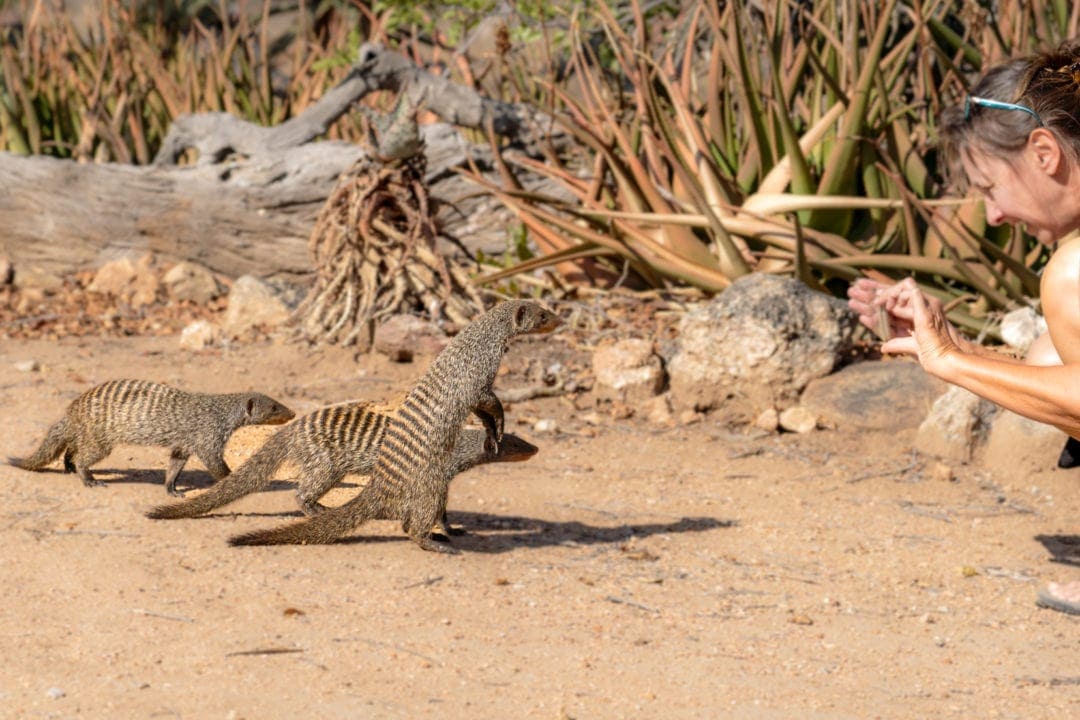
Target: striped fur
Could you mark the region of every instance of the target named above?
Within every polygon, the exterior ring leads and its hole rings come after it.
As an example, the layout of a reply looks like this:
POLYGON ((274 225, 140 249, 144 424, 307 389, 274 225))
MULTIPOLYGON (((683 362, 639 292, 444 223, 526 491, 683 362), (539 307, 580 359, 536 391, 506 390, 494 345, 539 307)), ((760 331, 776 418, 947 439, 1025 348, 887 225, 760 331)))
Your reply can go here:
POLYGON ((376 460, 372 481, 351 501, 298 523, 272 530, 258 531, 230 538, 232 545, 327 543, 338 538, 371 518, 401 519, 404 531, 423 549, 444 552, 456 552, 450 545, 432 540, 429 531, 445 513, 448 484, 453 475, 453 453, 459 431, 470 413, 476 410, 489 426, 495 425, 497 440, 502 440, 502 409, 491 388, 509 340, 518 334, 550 331, 560 323, 556 315, 533 301, 505 301, 465 327, 437 357, 390 418, 376 460))
MULTIPOLYGON (((152 519, 172 519, 196 517, 235 501, 245 495, 265 489, 270 484, 277 469, 286 462, 296 463, 299 471, 297 500, 301 510, 310 516, 328 509, 317 501, 348 474, 370 475, 373 470, 378 447, 389 419, 388 410, 367 401, 320 408, 276 432, 253 456, 226 478, 202 494, 182 502, 159 506, 146 514, 152 519)), ((454 449, 452 471, 454 475, 482 463, 526 460, 537 452, 536 447, 516 436, 506 435, 498 446, 488 440, 487 430, 468 428, 462 430, 454 449)))
POLYGON ((292 419, 293 413, 277 401, 258 393, 214 394, 189 393, 164 384, 141 380, 115 380, 103 383, 83 393, 70 404, 63 418, 52 426, 38 449, 26 459, 10 458, 12 465, 29 470, 41 470, 63 453, 65 469, 77 472, 86 486, 103 485, 94 478, 89 468, 106 457, 118 445, 164 446, 170 448, 170 458, 165 481, 166 491, 176 495, 175 481, 188 458, 195 454, 216 480, 230 473, 222 455, 226 442, 237 427, 255 424, 280 424, 292 419))

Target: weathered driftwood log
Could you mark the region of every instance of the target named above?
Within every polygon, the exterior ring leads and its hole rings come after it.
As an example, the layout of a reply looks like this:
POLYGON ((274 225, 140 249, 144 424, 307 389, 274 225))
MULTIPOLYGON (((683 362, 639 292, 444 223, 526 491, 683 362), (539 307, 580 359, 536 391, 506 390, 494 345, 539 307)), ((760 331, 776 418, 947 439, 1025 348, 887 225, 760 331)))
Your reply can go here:
MULTIPOLYGON (((414 65, 406 57, 377 45, 365 45, 347 77, 302 114, 275 127, 262 127, 219 112, 177 118, 152 166, 78 164, 57 159, 0 154, 0 251, 16 263, 58 272, 91 267, 121 254, 150 251, 168 258, 194 260, 232 278, 247 273, 306 281, 312 272, 306 244, 315 216, 341 174, 366 153, 364 148, 341 142, 315 140, 357 101, 375 90, 424 93, 426 107, 451 124, 482 128, 489 120, 496 131, 533 150, 548 137, 550 121, 526 108, 495 102, 414 65), (197 156, 192 164, 177 164, 193 151, 197 156)), ((430 192, 446 209, 439 219, 447 236, 461 238, 470 249, 501 250, 508 216, 491 198, 475 197, 475 188, 448 170, 465 162, 466 153, 482 160, 488 153, 487 147, 469 146, 450 124, 424 126, 430 192)))

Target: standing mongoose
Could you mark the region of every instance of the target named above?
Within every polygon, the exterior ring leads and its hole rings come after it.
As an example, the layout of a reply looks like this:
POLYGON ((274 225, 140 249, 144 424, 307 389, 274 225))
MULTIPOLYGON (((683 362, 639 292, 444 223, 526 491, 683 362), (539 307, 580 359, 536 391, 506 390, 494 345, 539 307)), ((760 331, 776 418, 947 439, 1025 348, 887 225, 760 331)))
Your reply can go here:
MULTIPOLYGON (((252 456, 226 478, 198 496, 176 503, 158 506, 146 514, 153 519, 189 518, 204 514, 266 487, 270 484, 277 469, 287 461, 299 466, 297 500, 301 510, 310 516, 328 509, 317 501, 349 474, 370 474, 374 467, 378 447, 387 426, 389 409, 370 402, 354 402, 319 408, 275 432, 252 456)), ((498 443, 490 441, 488 432, 481 429, 464 428, 455 444, 452 471, 455 475, 481 463, 526 460, 537 452, 537 448, 520 438, 508 434, 498 443)))
POLYGON ((454 448, 461 426, 471 411, 482 408, 497 420, 501 434, 502 408, 491 387, 510 339, 519 334, 551 331, 561 322, 555 314, 533 301, 512 300, 501 303, 465 327, 435 359, 401 404, 390 413, 371 480, 354 499, 300 522, 275 529, 248 533, 230 538, 231 545, 327 543, 333 541, 369 519, 400 519, 405 533, 424 550, 457 553, 456 548, 431 538, 429 530, 444 516, 454 448))
POLYGON ((245 425, 286 423, 294 417, 294 413, 276 400, 258 393, 210 394, 185 392, 167 385, 141 380, 114 380, 97 385, 72 401, 64 417, 52 426, 38 449, 27 458, 8 458, 12 465, 28 470, 41 470, 63 453, 64 470, 78 473, 85 486, 105 485, 93 477, 90 467, 107 456, 116 445, 162 445, 170 448, 170 457, 165 479, 165 489, 171 495, 182 495, 175 487, 176 479, 190 455, 195 454, 215 479, 219 480, 230 473, 223 456, 226 442, 236 429, 245 425))

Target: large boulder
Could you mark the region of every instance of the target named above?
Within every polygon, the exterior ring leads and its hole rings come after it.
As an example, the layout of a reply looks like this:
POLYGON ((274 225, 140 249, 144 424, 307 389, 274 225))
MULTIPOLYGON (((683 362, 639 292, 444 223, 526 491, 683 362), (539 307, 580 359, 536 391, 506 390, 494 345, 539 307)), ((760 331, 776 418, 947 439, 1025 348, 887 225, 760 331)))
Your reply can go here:
POLYGON ((754 415, 769 406, 782 408, 794 404, 809 381, 830 374, 851 345, 856 319, 842 300, 812 290, 798 280, 755 272, 738 280, 713 300, 685 314, 678 327, 679 332, 667 365, 672 396, 677 406, 707 410, 725 405, 739 407, 754 415))

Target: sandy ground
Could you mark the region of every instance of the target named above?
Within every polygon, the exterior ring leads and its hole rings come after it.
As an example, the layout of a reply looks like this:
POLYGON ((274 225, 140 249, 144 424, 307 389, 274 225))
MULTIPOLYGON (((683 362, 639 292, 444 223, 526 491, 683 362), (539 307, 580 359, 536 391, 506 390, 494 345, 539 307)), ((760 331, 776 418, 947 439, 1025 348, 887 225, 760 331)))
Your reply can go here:
MULTIPOLYGON (((591 399, 542 398, 508 407, 508 427, 542 448, 530 462, 479 467, 459 477, 450 490, 451 521, 469 528, 456 557, 422 552, 391 522, 372 522, 333 546, 229 548, 227 535, 290 521, 297 513, 288 472, 268 491, 198 520, 152 522, 141 513, 168 499, 162 487, 165 450, 121 447, 97 467, 105 488, 84 488, 74 475, 0 467, 0 649, 0 717, 9 718, 1022 718, 1080 717, 1080 619, 1035 607, 1035 593, 1045 581, 1080 578, 1080 473, 1053 469, 1021 476, 961 466, 952 481, 936 478, 910 449, 911 437, 817 431, 805 436, 752 434, 710 418, 689 426, 661 430, 637 419, 587 418, 591 399), (533 425, 553 419, 560 431, 540 434, 533 425)), ((79 392, 107 378, 143 377, 202 391, 262 390, 302 412, 349 398, 388 398, 420 374, 428 359, 397 366, 384 358, 270 342, 198 354, 178 354, 175 337, 5 341, 0 347, 0 395, 4 410, 2 455, 27 453, 79 392), (35 372, 16 367, 29 359, 41 364, 35 372)), ((515 343, 496 390, 523 384, 524 357, 559 343, 515 343)), ((245 428, 233 436, 226 459, 235 467, 263 441, 269 428, 245 428)), ((180 487, 206 487, 210 478, 192 458, 180 487)), ((327 501, 347 498, 359 479, 351 479, 327 501)))

